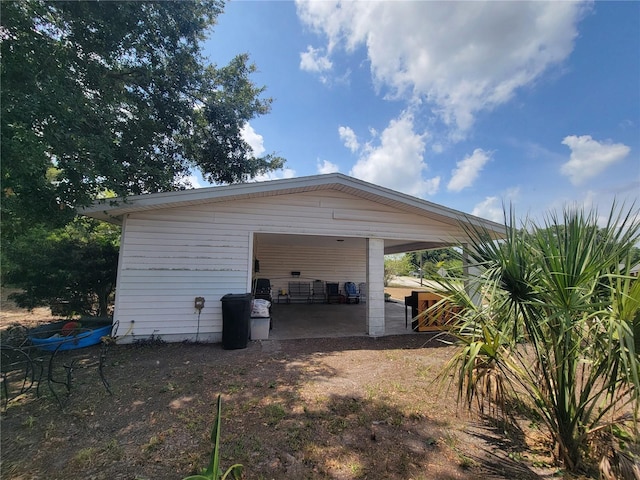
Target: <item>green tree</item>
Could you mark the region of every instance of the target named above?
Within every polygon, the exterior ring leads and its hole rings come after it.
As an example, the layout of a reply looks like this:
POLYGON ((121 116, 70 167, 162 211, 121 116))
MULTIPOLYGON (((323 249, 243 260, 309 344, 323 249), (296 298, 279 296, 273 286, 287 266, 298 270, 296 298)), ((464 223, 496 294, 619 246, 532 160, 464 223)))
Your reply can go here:
POLYGON ((78 218, 61 229, 49 231, 41 227, 36 227, 10 244, 4 251, 3 283, 22 289, 20 293, 11 295, 19 306, 29 309, 40 306, 49 306, 62 302, 69 313, 107 316, 111 293, 115 287, 120 229, 113 225, 86 218, 78 218))
POLYGON ((420 267, 422 266, 423 277, 430 278, 439 276, 438 272, 440 268, 444 268, 449 276, 461 277, 462 273, 462 260, 459 253, 453 248, 443 248, 413 252, 408 255, 415 271, 419 271, 420 267))
MULTIPOLYGON (((482 275, 469 281, 473 291, 469 294, 451 282, 441 281, 442 292, 446 299, 463 309, 455 331, 462 345, 445 374, 456 373, 459 398, 471 404, 474 399, 494 401, 501 406, 508 400, 509 392, 519 399, 528 398, 530 407, 537 411, 553 438, 558 458, 569 471, 582 471, 599 452, 607 459, 615 449, 619 466, 629 459, 629 452, 616 449, 625 442, 612 442, 627 425, 635 426, 640 398, 640 362, 637 348, 640 335, 640 282, 628 275, 640 236, 638 212, 630 211, 619 214, 613 209, 606 227, 598 229, 596 212, 565 211, 562 217, 550 213, 543 226, 530 222, 518 229, 513 215, 506 226, 507 236, 503 242, 493 242, 487 232, 470 228, 472 259, 481 267, 482 275), (483 298, 481 304, 474 303, 474 298, 483 298), (604 438, 612 441, 607 444, 601 443, 604 438)), ((618 436, 629 441, 635 433, 632 428, 631 436, 618 436)))
POLYGON ((384 262, 384 284, 388 285, 391 280, 395 276, 405 276, 410 274, 412 267, 409 256, 405 254, 400 255, 390 255, 385 257, 384 262))
POLYGON ((1 78, 1 165, 3 238, 12 238, 38 222, 58 227, 68 221, 74 207, 91 203, 100 193, 109 190, 121 196, 186 188, 184 179, 193 168, 199 168, 207 179, 218 182, 234 182, 282 167, 284 160, 271 154, 258 158, 241 136, 242 127, 252 118, 269 112, 272 99, 260 98, 265 88, 254 86, 249 77, 256 70, 246 55, 239 55, 223 68, 207 64, 201 53, 201 43, 225 5, 219 0, 202 0, 183 2, 94 2, 24 0, 0 2, 1 78))

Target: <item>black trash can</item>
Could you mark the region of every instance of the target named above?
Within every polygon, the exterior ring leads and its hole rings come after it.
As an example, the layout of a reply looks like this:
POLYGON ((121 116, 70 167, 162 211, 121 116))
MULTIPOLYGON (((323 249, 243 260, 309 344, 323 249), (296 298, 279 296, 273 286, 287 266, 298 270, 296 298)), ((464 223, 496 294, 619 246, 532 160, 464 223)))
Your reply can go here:
POLYGON ((230 294, 224 295, 221 299, 222 304, 223 322, 222 343, 224 349, 241 349, 247 347, 250 330, 250 320, 252 293, 244 294, 230 294))

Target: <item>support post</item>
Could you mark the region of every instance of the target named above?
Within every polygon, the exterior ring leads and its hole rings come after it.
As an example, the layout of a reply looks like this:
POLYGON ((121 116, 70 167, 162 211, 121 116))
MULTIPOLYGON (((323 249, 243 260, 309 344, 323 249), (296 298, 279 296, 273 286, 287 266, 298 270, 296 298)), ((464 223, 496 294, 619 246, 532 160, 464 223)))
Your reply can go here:
POLYGON ((479 290, 479 285, 478 278, 480 274, 480 268, 475 263, 470 260, 469 251, 470 248, 468 244, 462 244, 463 252, 463 275, 465 279, 465 290, 475 304, 480 306, 481 300, 481 293, 479 290))
POLYGON ((385 334, 385 315, 384 292, 384 239, 370 238, 367 241, 367 283, 368 293, 366 313, 366 317, 367 333, 371 336, 380 336, 385 334))

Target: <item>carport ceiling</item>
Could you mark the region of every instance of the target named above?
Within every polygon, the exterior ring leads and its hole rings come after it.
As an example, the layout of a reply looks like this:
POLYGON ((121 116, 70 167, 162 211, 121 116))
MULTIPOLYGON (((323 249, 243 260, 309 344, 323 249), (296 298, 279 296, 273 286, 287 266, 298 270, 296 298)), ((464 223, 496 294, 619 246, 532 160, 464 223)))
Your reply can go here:
MULTIPOLYGON (((366 239, 355 237, 329 236, 301 235, 287 234, 256 233, 256 242, 258 245, 303 246, 315 248, 360 248, 364 249, 366 245, 366 239)), ((443 243, 415 242, 407 240, 397 240, 385 239, 385 254, 389 254, 400 253, 446 247, 447 245, 443 243)))

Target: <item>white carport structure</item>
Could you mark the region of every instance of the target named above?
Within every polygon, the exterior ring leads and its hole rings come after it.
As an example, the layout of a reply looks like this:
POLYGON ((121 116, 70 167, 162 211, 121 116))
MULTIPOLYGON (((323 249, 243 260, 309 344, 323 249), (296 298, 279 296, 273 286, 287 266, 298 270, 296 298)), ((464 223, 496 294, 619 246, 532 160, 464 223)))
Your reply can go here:
POLYGON ((464 244, 467 240, 462 225, 472 223, 501 238, 505 229, 501 225, 350 177, 336 173, 332 174, 215 187, 104 200, 83 211, 84 215, 119 224, 123 227, 119 263, 114 318, 119 324, 118 335, 127 334, 123 341, 159 336, 168 341, 194 340, 220 342, 222 333, 222 311, 220 299, 227 293, 250 293, 253 280, 258 277, 270 279, 274 290, 287 289, 291 281, 311 282, 315 280, 343 284, 347 281, 367 284, 366 325, 369 336, 384 335, 384 255, 464 244), (194 308, 194 297, 205 297, 205 306, 200 313, 194 308))

